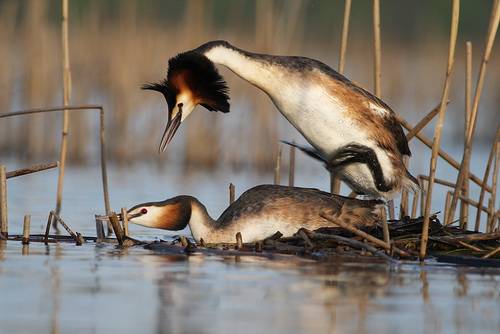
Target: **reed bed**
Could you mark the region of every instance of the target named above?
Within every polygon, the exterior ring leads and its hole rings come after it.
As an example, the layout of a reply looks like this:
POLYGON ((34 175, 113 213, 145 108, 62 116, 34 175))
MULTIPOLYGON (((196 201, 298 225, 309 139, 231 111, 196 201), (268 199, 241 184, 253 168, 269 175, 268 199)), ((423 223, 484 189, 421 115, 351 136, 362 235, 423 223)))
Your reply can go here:
MULTIPOLYGON (((319 59, 330 65, 338 64, 343 53, 343 73, 364 87, 371 87, 372 75, 370 21, 366 27, 359 19, 359 3, 352 3, 348 22, 342 23, 348 2, 333 2, 327 26, 303 26, 295 22, 316 23, 305 17, 308 11, 316 10, 320 4, 304 1, 302 11, 279 2, 241 9, 237 2, 228 8, 231 20, 216 22, 209 14, 211 9, 207 2, 201 14, 195 5, 176 8, 175 20, 152 20, 140 15, 139 1, 128 1, 115 8, 112 20, 105 16, 98 2, 91 2, 86 13, 73 19, 75 8, 69 11, 69 48, 72 83, 71 104, 93 103, 105 106, 111 136, 108 144, 110 161, 123 164, 135 163, 137 154, 160 165, 174 161, 198 168, 214 168, 222 166, 255 168, 268 172, 274 164, 278 139, 300 139, 264 95, 223 69, 231 90, 232 113, 226 115, 204 112, 201 107, 180 130, 172 144, 171 153, 158 157, 156 150, 165 114, 164 101, 159 97, 139 90, 142 83, 159 80, 165 75, 167 60, 178 52, 190 49, 210 39, 224 38, 246 49, 264 52, 303 55, 319 59), (347 24, 348 30, 342 31, 341 27, 347 24), (189 18, 196 14, 199 20, 189 18), (207 145, 199 145, 201 139, 207 145), (176 38, 182 35, 190 38, 176 38)), ((4 2, 0 11, 0 52, 4 61, 2 67, 0 101, 1 112, 59 104, 62 99, 62 58, 60 22, 54 23, 50 17, 51 3, 43 1, 27 1, 23 6, 16 2, 4 2), (24 19, 15 22, 16 16, 24 19)), ((416 36, 414 41, 402 42, 389 30, 385 30, 384 12, 392 8, 381 2, 381 37, 384 49, 382 61, 384 78, 381 84, 385 99, 394 109, 411 122, 422 117, 423 107, 435 100, 438 79, 433 75, 440 67, 434 55, 442 48, 440 40, 423 31, 416 36)), ((61 160, 58 156, 60 140, 56 130, 63 127, 56 115, 44 119, 14 120, 0 123, 0 132, 5 133, 0 142, 0 153, 35 162, 50 156, 52 160, 61 160)), ((69 121, 70 137, 77 138, 68 142, 68 163, 85 163, 94 159, 89 150, 93 119, 85 115, 72 115, 69 121)), ((486 106, 496 103, 498 92, 490 88, 482 103, 486 106)), ((480 126, 489 125, 494 117, 492 109, 486 108, 480 126)), ((461 95, 461 85, 453 85, 452 97, 461 95)), ((497 59, 493 59, 490 71, 498 73, 497 59)), ((491 136, 492 129, 484 128, 480 135, 491 136)), ((459 136, 458 130, 451 135, 459 136)))
MULTIPOLYGON (((234 246, 200 244, 198 248, 262 252, 271 251, 313 256, 316 250, 330 255, 342 253, 346 246, 355 249, 354 256, 370 254, 392 261, 398 258, 425 258, 428 250, 435 254, 460 252, 476 258, 490 259, 498 256, 500 213, 496 206, 500 152, 500 126, 497 130, 483 178, 477 177, 470 168, 473 141, 478 123, 479 103, 485 83, 486 67, 490 60, 500 17, 500 0, 494 0, 474 96, 472 96, 472 42, 465 43, 465 65, 464 150, 460 163, 441 147, 447 107, 456 89, 452 79, 458 34, 460 0, 452 0, 451 25, 445 77, 439 105, 423 116, 419 114, 414 126, 399 115, 409 141, 415 138, 432 150, 428 175, 420 175, 421 192, 415 194, 403 193, 400 199, 400 220, 395 220, 394 203, 389 201, 389 220, 384 209, 379 226, 373 230, 364 231, 325 215, 337 228, 318 231, 299 230, 294 237, 282 238, 278 235, 253 245, 243 244, 241 233, 237 233, 234 246), (435 185, 441 185, 453 190, 447 191, 442 223, 432 211, 435 185), (442 159, 458 171, 456 182, 438 178, 438 159, 442 159), (480 230, 482 212, 487 215, 483 233, 468 233, 469 205, 476 210, 475 232, 480 230), (478 202, 470 197, 470 180, 480 187, 478 202), (433 139, 429 139, 423 132, 437 116, 433 139), (461 202, 458 228, 453 227, 457 202, 461 202), (422 217, 416 217, 419 202, 422 217)), ((43 150, 38 145, 39 127, 48 126, 44 134, 56 133, 50 113, 57 110, 63 113, 59 161, 10 172, 0 165, 0 235, 3 239, 20 240, 26 244, 31 240, 29 215, 25 215, 23 236, 8 236, 7 179, 59 166, 58 188, 55 210, 50 212, 44 236, 35 239, 46 243, 65 239, 50 235, 51 225, 58 221, 78 246, 86 240, 106 241, 102 221, 109 222, 120 247, 138 244, 129 236, 127 215, 124 207, 118 216, 110 209, 107 179, 103 107, 99 105, 70 105, 71 81, 69 37, 70 33, 68 0, 62 0, 62 14, 62 107, 32 109, 9 113, 0 113, 0 119, 41 113, 45 117, 42 122, 18 121, 21 139, 12 134, 2 147, 15 152, 20 148, 32 159, 36 151, 55 151, 55 145, 45 137, 43 150), (75 152, 85 146, 90 127, 80 113, 70 113, 76 117, 69 120, 69 111, 86 110, 100 111, 99 124, 100 154, 105 216, 96 216, 96 238, 86 238, 73 231, 60 215, 65 164, 68 156, 82 157, 86 154, 75 152), (71 133, 73 120, 79 123, 71 133)), ((119 17, 136 24, 121 26, 107 25, 94 17, 82 22, 73 30, 72 37, 76 40, 72 62, 75 75, 83 82, 75 91, 75 100, 87 100, 96 95, 110 105, 112 111, 107 117, 113 133, 110 152, 114 161, 124 163, 140 149, 142 157, 151 156, 156 146, 150 136, 157 122, 147 122, 153 117, 133 113, 143 105, 141 94, 129 94, 142 83, 163 77, 166 59, 176 53, 163 45, 174 45, 177 51, 189 49, 212 37, 214 23, 205 15, 207 4, 189 0, 185 8, 185 17, 166 30, 160 25, 141 26, 134 5, 120 6, 119 17), (144 134, 141 140, 130 141, 128 135, 134 131, 144 134), (101 52, 89 52, 89 45, 98 45, 101 52), (190 37, 181 40, 170 37, 180 33, 190 37), (144 64, 149 65, 124 68, 123 64, 144 64), (142 53, 133 52, 140 45, 142 53), (159 51, 166 56, 157 57, 159 51)), ((274 184, 281 184, 282 148, 278 143, 278 120, 266 98, 244 84, 228 78, 236 105, 250 96, 247 109, 252 109, 252 115, 240 115, 250 126, 225 127, 220 115, 200 113, 188 125, 184 135, 183 162, 187 167, 215 168, 220 162, 238 166, 249 164, 242 158, 249 155, 251 167, 269 170, 274 166, 274 184), (231 139, 233 146, 226 146, 224 135, 231 139), (255 138, 250 144, 242 136, 255 138), (200 148, 201 141, 211 149, 200 148), (241 149, 241 144, 255 146, 241 149), (253 154, 241 154, 247 149, 253 154)), ((294 23, 304 18, 307 1, 296 1, 290 6, 281 6, 275 1, 257 1, 255 8, 255 32, 239 31, 234 35, 228 32, 222 34, 238 44, 251 37, 255 38, 254 48, 263 52, 293 53, 304 47, 304 25, 297 27, 294 23)), ((24 84, 23 100, 44 105, 56 96, 54 86, 45 81, 50 73, 58 73, 55 61, 41 55, 42 60, 48 64, 42 70, 29 62, 22 70, 30 75, 30 80, 24 84)), ((36 29, 41 30, 47 45, 56 45, 56 33, 41 14, 46 3, 39 1, 28 4, 28 17, 23 23, 27 42, 20 47, 31 52, 41 47, 30 39, 36 29)), ((382 96, 382 65, 380 0, 372 0, 373 44, 373 83, 375 96, 382 96)), ((345 69, 352 2, 345 0, 338 66, 342 74, 345 69)), ((294 186, 296 169, 295 148, 289 150, 288 183, 294 186)), ((401 88, 392 91, 389 86, 387 99, 397 101, 396 95, 403 95, 401 88)), ((358 52, 352 52, 349 63, 363 64, 358 52)), ((396 66, 390 66, 384 73, 384 77, 395 78, 396 66)), ((198 247, 185 238, 181 242, 188 252, 198 247)), ((235 186, 229 185, 229 203, 235 200, 235 186)), ((349 47, 357 51, 366 47, 358 40, 349 47)), ((341 184, 331 179, 331 192, 338 192, 341 184)), ((321 55, 317 41, 308 42, 316 54, 321 55)), ((5 5, 10 11, 0 12, 0 17, 17 9, 16 5, 5 5)), ((389 42, 383 54, 391 54, 396 48, 389 42)), ((1 106, 9 105, 10 97, 0 96, 1 106)), ((421 90, 436 88, 430 84, 425 84, 421 90)), ((149 108, 165 109, 151 102, 149 108)), ((0 41, 10 38, 0 33, 0 41)), ((496 122, 494 109, 490 114, 496 122)), ((2 48, 0 54, 10 54, 2 48)), ((498 73, 498 68, 492 67, 492 72, 498 73)))

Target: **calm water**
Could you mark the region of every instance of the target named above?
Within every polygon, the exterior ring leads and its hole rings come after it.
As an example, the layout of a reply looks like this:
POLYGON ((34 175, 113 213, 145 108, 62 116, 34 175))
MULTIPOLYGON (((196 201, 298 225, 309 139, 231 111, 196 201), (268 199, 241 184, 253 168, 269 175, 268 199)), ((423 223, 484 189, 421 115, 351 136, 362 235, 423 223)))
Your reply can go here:
MULTIPOLYGON (((275 261, 252 257, 172 256, 157 254, 141 248, 120 250, 111 245, 97 246, 91 243, 81 247, 65 244, 47 246, 34 243, 25 248, 18 242, 0 243, 0 333, 110 333, 190 333, 263 332, 294 333, 299 332, 336 333, 500 333, 500 271, 448 266, 429 263, 425 266, 409 263, 395 267, 370 263, 336 263, 322 264, 293 258, 275 261)), ((237 194, 252 185, 272 181, 272 175, 240 174, 222 172, 193 174, 188 177, 171 168, 160 171, 153 168, 110 169, 111 202, 114 209, 144 201, 163 199, 181 193, 195 195, 207 205, 212 216, 217 216, 227 204, 227 184, 232 181, 237 187, 237 194)), ((20 233, 23 214, 32 213, 32 233, 41 233, 49 211, 53 206, 57 173, 49 170, 45 175, 19 177, 9 181, 9 214, 11 234, 20 233)), ((86 235, 96 234, 92 215, 103 212, 98 167, 73 168, 68 170, 62 217, 76 230, 86 235)), ((325 188, 324 174, 319 167, 302 168, 299 161, 298 169, 304 171, 297 178, 297 184, 325 188)), ((132 226, 131 233, 135 236, 151 240, 166 236, 167 232, 132 226)), ((10 163, 8 170, 18 165, 10 163)))

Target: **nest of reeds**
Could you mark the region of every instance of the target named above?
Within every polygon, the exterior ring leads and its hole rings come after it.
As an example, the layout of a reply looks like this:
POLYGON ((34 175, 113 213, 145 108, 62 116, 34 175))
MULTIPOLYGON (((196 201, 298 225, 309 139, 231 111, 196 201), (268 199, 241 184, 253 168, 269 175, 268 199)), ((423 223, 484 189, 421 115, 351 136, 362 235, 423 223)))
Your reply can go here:
MULTIPOLYGON (((164 253, 203 253, 223 255, 257 255, 271 257, 276 254, 286 254, 300 256, 322 261, 345 259, 361 260, 368 259, 379 259, 390 262, 396 262, 400 260, 414 260, 418 259, 423 221, 423 217, 413 219, 393 220, 388 223, 391 238, 389 244, 383 241, 384 232, 382 224, 369 227, 359 231, 365 233, 364 237, 343 228, 335 227, 327 227, 312 231, 301 229, 292 237, 283 237, 279 231, 271 237, 256 243, 241 243, 241 235, 235 236, 235 243, 206 244, 202 241, 198 244, 193 243, 185 237, 180 237, 171 243, 163 241, 146 244, 145 248, 164 253)), ((500 232, 486 233, 477 233, 463 230, 459 228, 442 225, 435 214, 430 221, 428 250, 430 255, 436 258, 440 262, 489 267, 500 267, 500 232)))

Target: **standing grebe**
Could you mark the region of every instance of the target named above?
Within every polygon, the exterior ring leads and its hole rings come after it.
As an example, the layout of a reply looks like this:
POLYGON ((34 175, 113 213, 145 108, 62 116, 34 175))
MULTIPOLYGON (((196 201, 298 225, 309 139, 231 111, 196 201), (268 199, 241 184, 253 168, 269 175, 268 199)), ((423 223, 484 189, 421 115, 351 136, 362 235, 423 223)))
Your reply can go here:
POLYGON ((316 189, 280 186, 276 185, 262 185, 251 188, 245 192, 225 210, 217 220, 213 220, 208 214, 205 206, 194 197, 190 196, 177 196, 164 201, 139 204, 128 210, 129 222, 149 227, 170 230, 183 230, 188 224, 193 237, 198 243, 202 237, 205 242, 214 243, 234 242, 236 233, 241 232, 243 242, 253 242, 265 239, 279 231, 285 236, 291 236, 301 228, 313 230, 323 227, 332 226, 330 222, 320 216, 323 212, 335 218, 357 226, 371 226, 380 221, 380 210, 383 206, 383 202, 376 200, 360 200, 327 193, 316 189))
POLYGON ((224 41, 211 41, 191 51, 180 54, 169 60, 167 79, 159 83, 144 85, 144 89, 156 90, 164 94, 168 104, 168 121, 160 146, 160 151, 165 150, 179 126, 199 103, 211 111, 229 112, 227 85, 213 64, 222 64, 239 76, 267 93, 277 108, 327 162, 328 168, 358 193, 374 197, 391 198, 403 189, 418 189, 418 181, 406 170, 402 157, 411 155, 402 127, 390 107, 378 98, 319 61, 303 57, 264 55, 241 50, 224 41))

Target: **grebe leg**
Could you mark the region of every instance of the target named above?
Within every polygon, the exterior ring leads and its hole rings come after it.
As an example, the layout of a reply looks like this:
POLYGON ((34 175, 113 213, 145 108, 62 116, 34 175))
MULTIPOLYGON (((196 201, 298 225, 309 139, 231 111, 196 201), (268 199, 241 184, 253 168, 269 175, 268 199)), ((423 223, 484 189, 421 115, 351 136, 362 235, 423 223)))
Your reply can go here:
POLYGON ((343 167, 353 163, 362 163, 367 165, 370 170, 375 182, 375 185, 378 190, 382 192, 388 192, 392 188, 388 186, 384 178, 382 169, 375 152, 369 147, 357 144, 348 144, 337 151, 334 156, 332 156, 326 164, 326 168, 331 171, 341 167, 343 167))

